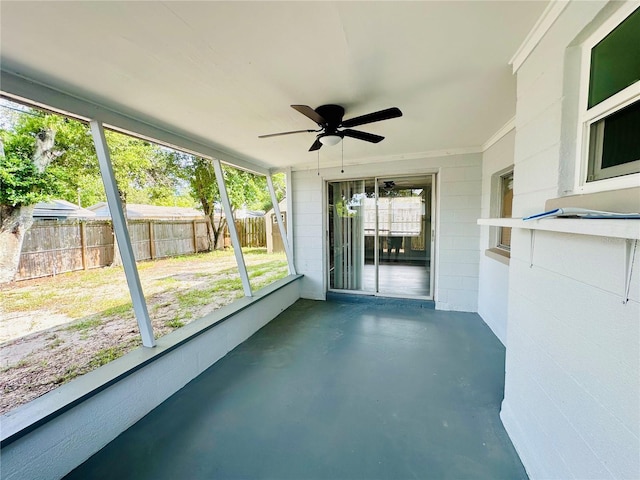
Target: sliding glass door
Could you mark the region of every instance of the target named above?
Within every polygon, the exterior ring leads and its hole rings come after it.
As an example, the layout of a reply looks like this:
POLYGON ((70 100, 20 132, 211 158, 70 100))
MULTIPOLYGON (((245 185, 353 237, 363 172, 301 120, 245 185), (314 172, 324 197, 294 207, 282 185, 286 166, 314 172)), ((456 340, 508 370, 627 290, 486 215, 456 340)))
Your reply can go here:
POLYGON ((329 287, 333 290, 343 290, 392 296, 432 298, 432 219, 434 207, 433 174, 424 176, 372 178, 328 183, 329 263, 329 287))

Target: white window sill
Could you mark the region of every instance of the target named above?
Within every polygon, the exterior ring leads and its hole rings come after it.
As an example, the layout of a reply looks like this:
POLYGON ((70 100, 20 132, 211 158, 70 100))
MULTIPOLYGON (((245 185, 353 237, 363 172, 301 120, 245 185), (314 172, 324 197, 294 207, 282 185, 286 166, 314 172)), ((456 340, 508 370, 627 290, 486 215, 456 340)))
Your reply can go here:
POLYGON ((489 249, 485 250, 485 255, 490 258, 506 265, 510 265, 510 252, 506 250, 494 247, 489 249))
POLYGON ((555 232, 627 239, 640 239, 640 220, 632 219, 620 220, 622 219, 592 219, 570 218, 546 218, 538 220, 534 220, 524 221, 519 218, 490 218, 486 219, 478 219, 478 225, 518 228, 522 229, 550 231, 555 232))

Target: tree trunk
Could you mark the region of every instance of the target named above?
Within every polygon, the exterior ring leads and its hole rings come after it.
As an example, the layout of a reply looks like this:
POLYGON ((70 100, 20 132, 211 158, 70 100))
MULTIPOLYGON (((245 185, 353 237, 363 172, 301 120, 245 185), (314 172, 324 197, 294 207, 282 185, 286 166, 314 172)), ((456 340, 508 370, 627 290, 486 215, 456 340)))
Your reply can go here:
MULTIPOLYGON (((214 243, 214 248, 216 249, 221 245, 219 245, 221 234, 222 236, 224 232, 224 228, 226 224, 226 220, 224 217, 220 217, 219 223, 218 223, 217 227, 214 223, 213 227, 214 243)), ((222 243, 222 249, 224 249, 224 240, 222 243)))
POLYGON ((206 219, 207 239, 208 247, 208 251, 211 251, 215 249, 214 244, 215 246, 215 237, 213 232, 213 228, 211 219, 208 215, 204 218, 206 219))
MULTIPOLYGON (((33 224, 33 215, 34 205, 0 205, 0 284, 11 282, 17 273, 25 234, 33 224)), ((55 131, 48 129, 39 133, 36 138, 36 149, 32 160, 38 172, 43 173, 56 155, 53 149, 55 138, 55 131)), ((4 146, 0 142, 0 155, 4 156, 4 146)))
POLYGON ((0 271, 0 284, 11 282, 14 278, 18 270, 24 237, 26 233, 33 224, 33 215, 34 205, 14 207, 8 206, 0 206, 0 216, 1 220, 0 229, 0 271))

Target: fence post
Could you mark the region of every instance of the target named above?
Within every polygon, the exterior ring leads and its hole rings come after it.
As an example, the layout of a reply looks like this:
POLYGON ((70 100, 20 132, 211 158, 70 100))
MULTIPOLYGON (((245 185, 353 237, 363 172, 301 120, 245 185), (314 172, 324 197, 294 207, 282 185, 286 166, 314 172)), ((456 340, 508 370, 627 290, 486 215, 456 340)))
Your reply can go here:
POLYGON ((197 220, 194 219, 192 223, 193 227, 193 237, 194 249, 194 253, 197 254, 198 252, 197 233, 197 220))
POLYGON ((82 266, 83 270, 87 270, 88 268, 86 254, 87 245, 86 236, 86 221, 80 221, 80 232, 81 246, 81 250, 82 266))
POLYGON ((149 233, 150 251, 150 255, 152 260, 156 258, 155 243, 155 242, 153 220, 149 220, 149 233))

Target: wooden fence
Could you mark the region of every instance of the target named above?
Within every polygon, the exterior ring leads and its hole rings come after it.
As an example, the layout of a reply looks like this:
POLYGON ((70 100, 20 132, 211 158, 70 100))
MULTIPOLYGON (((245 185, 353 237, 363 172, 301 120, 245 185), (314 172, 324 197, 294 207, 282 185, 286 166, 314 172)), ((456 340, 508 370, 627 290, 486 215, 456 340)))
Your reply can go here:
MULTIPOLYGON (((265 217, 254 217, 234 221, 242 247, 267 247, 266 234, 265 217)), ((224 236, 225 248, 231 245, 229 229, 225 226, 224 236)))
MULTIPOLYGON (((113 262, 114 252, 114 237, 111 221, 84 221, 70 220, 60 221, 43 220, 35 222, 25 236, 16 280, 23 280, 53 275, 73 271, 107 266, 113 262)), ((128 228, 135 257, 137 261, 197 253, 209 249, 205 219, 192 220, 194 221, 172 220, 128 220, 128 228)), ((242 247, 266 247, 264 217, 236 220, 242 247)), ((228 230, 225 230, 225 241, 229 237, 228 230)))

